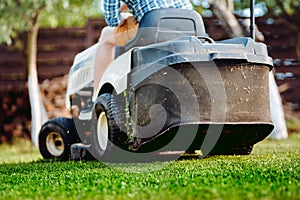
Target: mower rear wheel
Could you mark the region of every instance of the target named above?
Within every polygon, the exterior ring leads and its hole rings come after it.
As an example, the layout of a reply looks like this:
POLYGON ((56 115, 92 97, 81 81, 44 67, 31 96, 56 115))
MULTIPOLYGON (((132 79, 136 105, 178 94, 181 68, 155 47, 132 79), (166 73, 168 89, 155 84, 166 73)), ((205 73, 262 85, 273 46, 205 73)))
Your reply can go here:
POLYGON ((117 105, 113 101, 111 93, 104 93, 98 97, 95 104, 95 108, 93 114, 92 125, 91 130, 92 134, 92 138, 90 150, 91 154, 98 160, 101 161, 108 162, 112 161, 114 156, 116 152, 120 147, 126 143, 127 135, 123 132, 122 132, 116 122, 117 112, 119 112, 117 105))

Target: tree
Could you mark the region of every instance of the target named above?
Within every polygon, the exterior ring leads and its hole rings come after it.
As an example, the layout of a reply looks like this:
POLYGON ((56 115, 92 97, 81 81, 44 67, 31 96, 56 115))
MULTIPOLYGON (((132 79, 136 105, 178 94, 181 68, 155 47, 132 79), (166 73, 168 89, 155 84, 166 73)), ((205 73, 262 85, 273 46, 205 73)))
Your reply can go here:
POLYGON ((8 44, 12 44, 13 39, 18 39, 18 35, 21 33, 26 32, 26 37, 25 42, 19 45, 19 50, 25 55, 28 77, 28 85, 31 108, 32 122, 32 141, 36 146, 38 133, 42 124, 46 120, 43 116, 44 107, 41 101, 40 92, 38 83, 37 64, 37 43, 38 31, 40 26, 40 22, 42 22, 43 26, 53 26, 53 21, 57 20, 56 26, 64 23, 68 24, 73 21, 72 19, 79 19, 95 14, 96 9, 93 5, 93 0, 86 1, 74 0, 0 0, 0 43, 6 42, 8 44), (64 15, 72 15, 75 17, 60 17, 64 15), (75 8, 78 12, 73 12, 75 8), (90 5, 88 9, 86 5, 90 5), (48 20, 52 19, 52 23, 48 20), (58 20, 63 19, 65 20, 58 20))
POLYGON ((231 37, 239 37, 243 36, 243 32, 241 27, 233 13, 232 2, 225 0, 209 0, 210 6, 211 4, 212 9, 215 14, 223 23, 222 22, 223 27, 231 37))

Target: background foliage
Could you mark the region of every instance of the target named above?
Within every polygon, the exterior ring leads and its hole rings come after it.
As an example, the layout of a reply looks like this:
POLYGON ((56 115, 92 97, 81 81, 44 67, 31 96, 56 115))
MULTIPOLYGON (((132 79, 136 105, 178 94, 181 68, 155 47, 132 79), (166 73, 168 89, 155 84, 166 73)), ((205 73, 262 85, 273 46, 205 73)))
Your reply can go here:
POLYGON ((27 31, 31 28, 33 21, 39 13, 38 21, 41 27, 55 27, 60 26, 64 27, 77 26, 82 26, 86 21, 87 17, 94 17, 99 16, 97 2, 93 0, 86 0, 84 1, 76 0, 10 0, 2 0, 0 3, 0 43, 4 42, 11 43, 13 38, 14 38, 21 32, 27 31))

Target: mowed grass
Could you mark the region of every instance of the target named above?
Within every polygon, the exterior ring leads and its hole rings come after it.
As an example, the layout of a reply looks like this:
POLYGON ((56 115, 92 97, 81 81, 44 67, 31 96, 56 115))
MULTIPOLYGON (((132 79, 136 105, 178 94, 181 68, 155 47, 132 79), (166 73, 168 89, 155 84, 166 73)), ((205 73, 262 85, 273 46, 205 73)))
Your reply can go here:
POLYGON ((20 147, 12 153, 10 146, 0 146, 0 199, 127 199, 157 199, 161 200, 170 199, 300 199, 300 134, 292 134, 289 139, 280 141, 266 140, 256 145, 251 155, 247 156, 216 156, 203 159, 195 159, 175 161, 167 163, 130 164, 113 167, 109 167, 99 162, 46 162, 42 160, 37 150, 25 142, 24 146, 25 150, 20 147), (121 169, 125 166, 132 171, 145 171, 140 173, 125 172, 121 169))

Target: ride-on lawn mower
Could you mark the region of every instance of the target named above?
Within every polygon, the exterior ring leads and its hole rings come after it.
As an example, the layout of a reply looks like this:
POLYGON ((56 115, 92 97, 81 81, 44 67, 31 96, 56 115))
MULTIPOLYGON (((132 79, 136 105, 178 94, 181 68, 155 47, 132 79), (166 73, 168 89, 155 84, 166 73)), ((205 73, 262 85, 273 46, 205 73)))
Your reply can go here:
POLYGON ((201 152, 201 156, 221 154, 222 155, 246 155, 250 153, 254 144, 266 138, 274 128, 270 118, 269 89, 268 80, 269 72, 272 68, 272 60, 268 55, 266 46, 248 37, 230 39, 216 42, 207 36, 201 16, 196 11, 176 9, 161 9, 147 13, 142 20, 136 36, 127 43, 125 47, 119 47, 115 61, 108 68, 101 79, 97 89, 97 93, 93 95, 93 66, 102 64, 95 62, 97 43, 76 56, 69 73, 68 88, 66 97, 67 107, 72 110, 73 118, 55 118, 45 123, 40 131, 39 140, 40 152, 44 158, 56 158, 61 160, 78 159, 83 158, 88 154, 101 161, 139 161, 161 159, 158 155, 177 155, 169 159, 176 159, 178 155, 171 152, 183 152, 188 153, 201 152))

